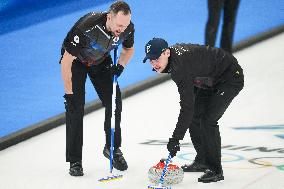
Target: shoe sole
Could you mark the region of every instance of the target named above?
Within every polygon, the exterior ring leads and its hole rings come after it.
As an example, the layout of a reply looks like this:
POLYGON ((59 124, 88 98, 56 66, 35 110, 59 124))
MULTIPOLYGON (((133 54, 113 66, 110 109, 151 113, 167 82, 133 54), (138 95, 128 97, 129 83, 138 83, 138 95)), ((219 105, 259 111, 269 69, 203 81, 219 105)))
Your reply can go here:
POLYGON ((201 170, 187 170, 183 169, 183 172, 205 172, 206 170, 207 169, 201 170))
POLYGON ((219 177, 218 179, 210 180, 201 180, 199 177, 198 182, 207 183, 216 182, 224 180, 224 177, 219 177))
POLYGON ((74 174, 70 172, 69 173, 70 175, 76 177, 83 176, 84 174, 85 173, 79 174, 74 174))

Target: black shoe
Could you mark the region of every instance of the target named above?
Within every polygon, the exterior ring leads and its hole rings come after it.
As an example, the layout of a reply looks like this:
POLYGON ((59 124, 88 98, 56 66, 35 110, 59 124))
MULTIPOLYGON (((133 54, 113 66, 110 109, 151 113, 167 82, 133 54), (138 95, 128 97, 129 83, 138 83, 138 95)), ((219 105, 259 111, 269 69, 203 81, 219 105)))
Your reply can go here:
MULTIPOLYGON (((113 153, 113 167, 117 169, 118 170, 123 171, 127 170, 128 166, 126 161, 123 156, 123 154, 119 148, 117 149, 115 149, 113 153)), ((103 153, 106 158, 110 159, 110 149, 108 147, 104 147, 103 153)))
POLYGON ((224 178, 223 173, 217 173, 213 171, 209 170, 206 170, 204 175, 202 175, 199 179, 198 177, 198 182, 208 183, 212 182, 216 182, 219 181, 224 180, 224 178))
POLYGON ((192 164, 186 164, 180 167, 182 168, 184 172, 203 172, 207 170, 208 169, 205 165, 198 163, 194 161, 192 164))
POLYGON ((84 175, 82 166, 82 162, 80 161, 76 162, 70 162, 70 166, 69 173, 71 176, 82 176, 84 175))

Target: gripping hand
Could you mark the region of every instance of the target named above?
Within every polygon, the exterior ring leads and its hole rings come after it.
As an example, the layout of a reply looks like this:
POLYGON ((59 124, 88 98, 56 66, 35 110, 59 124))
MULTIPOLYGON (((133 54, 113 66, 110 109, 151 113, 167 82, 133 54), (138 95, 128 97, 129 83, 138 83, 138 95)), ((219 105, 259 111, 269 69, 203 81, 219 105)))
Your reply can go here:
POLYGON ((114 65, 111 67, 111 71, 113 75, 117 75, 117 77, 119 77, 123 71, 124 69, 124 67, 120 64, 116 64, 118 65, 114 65))
POLYGON ((67 112, 73 113, 75 110, 74 95, 72 94, 66 94, 63 96, 65 99, 64 103, 66 111, 67 112))
POLYGON ((171 157, 177 156, 176 155, 177 151, 180 151, 180 147, 179 140, 175 138, 169 138, 169 141, 167 145, 167 148, 170 153, 171 157))

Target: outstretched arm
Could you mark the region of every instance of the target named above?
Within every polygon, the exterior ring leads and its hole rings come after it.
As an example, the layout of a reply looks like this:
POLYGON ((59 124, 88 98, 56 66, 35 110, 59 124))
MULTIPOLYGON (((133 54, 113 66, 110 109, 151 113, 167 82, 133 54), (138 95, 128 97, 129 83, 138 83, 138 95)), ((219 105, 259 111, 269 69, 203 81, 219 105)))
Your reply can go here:
POLYGON ((66 51, 65 51, 61 60, 61 71, 62 77, 64 84, 64 88, 65 94, 73 94, 72 85, 72 74, 71 69, 73 60, 77 57, 71 55, 71 54, 66 51))
POLYGON ((180 95, 180 111, 177 124, 172 136, 174 138, 181 140, 183 139, 185 134, 191 123, 194 111, 194 99, 195 101, 194 94, 194 89, 193 82, 190 76, 189 76, 185 79, 184 79, 177 83, 178 90, 180 95))

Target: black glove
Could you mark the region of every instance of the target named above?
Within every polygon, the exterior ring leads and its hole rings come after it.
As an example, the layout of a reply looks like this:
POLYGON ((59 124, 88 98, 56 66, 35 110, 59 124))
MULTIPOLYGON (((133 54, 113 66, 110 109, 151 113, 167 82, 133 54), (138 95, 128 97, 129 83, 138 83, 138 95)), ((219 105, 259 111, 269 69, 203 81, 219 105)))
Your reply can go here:
POLYGON ((64 101, 66 112, 68 112, 73 113, 75 110, 74 95, 72 94, 66 94, 63 96, 65 99, 65 101, 64 101))
POLYGON ((117 77, 119 77, 123 71, 124 69, 124 67, 120 64, 116 64, 118 65, 114 65, 111 67, 111 71, 113 75, 117 75, 117 77))
POLYGON ((177 156, 176 155, 177 151, 180 151, 180 147, 179 140, 175 138, 169 138, 169 141, 167 145, 167 148, 170 153, 171 157, 177 156))

